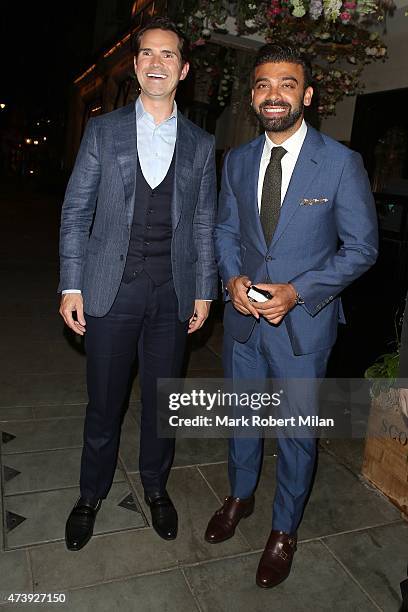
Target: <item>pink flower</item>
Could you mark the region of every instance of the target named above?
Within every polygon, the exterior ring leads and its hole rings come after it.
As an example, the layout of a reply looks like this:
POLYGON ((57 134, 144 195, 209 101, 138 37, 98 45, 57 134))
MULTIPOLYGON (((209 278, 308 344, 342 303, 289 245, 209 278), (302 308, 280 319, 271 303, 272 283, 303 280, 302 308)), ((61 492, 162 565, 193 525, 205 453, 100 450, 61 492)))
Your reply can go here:
POLYGON ((205 39, 201 38, 198 38, 192 45, 193 47, 202 46, 206 44, 206 43, 205 39))
POLYGON ((351 14, 345 11, 341 13, 340 13, 339 17, 343 23, 347 23, 351 18, 351 14))
POLYGON ((343 6, 345 9, 354 10, 356 7, 356 3, 352 1, 350 2, 345 2, 344 1, 343 6))

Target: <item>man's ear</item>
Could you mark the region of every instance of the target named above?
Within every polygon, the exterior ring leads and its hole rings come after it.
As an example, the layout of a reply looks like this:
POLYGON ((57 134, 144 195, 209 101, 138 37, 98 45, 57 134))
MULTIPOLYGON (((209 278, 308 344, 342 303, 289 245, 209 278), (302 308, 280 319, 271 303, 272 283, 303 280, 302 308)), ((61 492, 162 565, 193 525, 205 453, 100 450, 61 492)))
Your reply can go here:
POLYGON ((303 102, 305 106, 310 106, 312 101, 313 92, 313 88, 310 86, 308 86, 305 91, 304 94, 303 102))
POLYGON ((179 80, 183 80, 186 78, 189 71, 190 66, 189 62, 185 62, 185 63, 181 71, 180 78, 179 80))

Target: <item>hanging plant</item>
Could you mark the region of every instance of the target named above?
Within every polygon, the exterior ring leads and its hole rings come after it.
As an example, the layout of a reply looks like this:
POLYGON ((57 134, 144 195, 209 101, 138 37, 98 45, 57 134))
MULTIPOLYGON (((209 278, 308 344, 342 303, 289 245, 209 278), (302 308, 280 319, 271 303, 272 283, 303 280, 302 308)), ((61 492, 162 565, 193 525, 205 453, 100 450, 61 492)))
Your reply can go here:
POLYGON ((256 3, 239 0, 232 2, 224 0, 185 0, 178 4, 178 20, 196 47, 204 45, 214 31, 225 32, 229 30, 226 24, 228 17, 234 18, 237 35, 259 34, 268 42, 280 44, 290 44, 311 56, 314 77, 319 86, 319 115, 324 116, 334 114, 336 105, 345 96, 354 95, 362 91, 361 73, 365 65, 374 61, 384 61, 387 56, 387 49, 375 27, 394 9, 393 0, 269 0, 256 3))
POLYGON ((236 59, 234 50, 208 43, 202 38, 197 40, 193 47, 194 51, 192 61, 195 72, 196 88, 196 101, 206 104, 212 108, 216 115, 220 113, 229 103, 235 76, 236 59))

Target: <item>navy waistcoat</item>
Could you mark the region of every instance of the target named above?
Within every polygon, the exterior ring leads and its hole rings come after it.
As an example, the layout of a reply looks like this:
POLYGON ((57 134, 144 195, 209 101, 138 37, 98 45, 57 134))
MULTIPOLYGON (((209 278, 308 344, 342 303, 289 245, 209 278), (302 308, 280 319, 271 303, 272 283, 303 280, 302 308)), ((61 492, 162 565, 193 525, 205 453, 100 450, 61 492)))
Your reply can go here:
POLYGON ((171 255, 172 226, 171 213, 171 204, 174 186, 175 158, 175 153, 167 174, 161 183, 154 190, 148 184, 142 172, 139 159, 137 165, 136 188, 134 212, 129 246, 123 278, 124 282, 129 283, 144 270, 158 287, 172 278, 171 255))

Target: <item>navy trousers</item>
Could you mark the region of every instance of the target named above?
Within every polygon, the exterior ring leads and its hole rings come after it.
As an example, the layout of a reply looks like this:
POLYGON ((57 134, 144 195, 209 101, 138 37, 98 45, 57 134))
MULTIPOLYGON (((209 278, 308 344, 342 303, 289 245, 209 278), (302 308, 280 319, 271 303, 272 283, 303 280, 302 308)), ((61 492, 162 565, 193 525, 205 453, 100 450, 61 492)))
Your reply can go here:
MULTIPOLYGON (((302 388, 308 391, 301 397, 297 397, 302 391, 294 386, 290 388, 289 402, 298 402, 301 413, 313 415, 319 413, 317 400, 318 386, 313 384, 312 379, 320 379, 324 377, 330 350, 325 350, 306 355, 294 356, 284 321, 277 327, 260 318, 247 342, 239 343, 228 334, 224 333, 223 360, 225 377, 237 380, 274 378, 281 379, 307 379, 302 388)), ((277 438, 278 451, 277 470, 277 483, 273 505, 273 515, 272 528, 293 534, 299 525, 310 488, 316 460, 316 439, 309 437, 290 437, 282 435, 277 438)), ((231 493, 234 497, 246 498, 254 493, 259 477, 262 459, 263 441, 261 437, 244 438, 237 435, 229 440, 229 474, 231 493)), ((292 406, 291 414, 296 412, 296 406, 292 406)))
POLYGON ((112 308, 104 317, 85 316, 86 322, 85 345, 87 356, 87 380, 89 401, 86 413, 80 482, 81 496, 92 499, 105 498, 111 486, 116 465, 124 403, 127 397, 133 365, 138 354, 142 405, 139 465, 142 483, 148 494, 164 493, 174 454, 174 439, 157 438, 157 378, 180 377, 187 335, 188 322, 180 322, 178 318, 178 303, 172 280, 157 288, 148 275, 143 272, 130 283, 122 283, 112 308))

